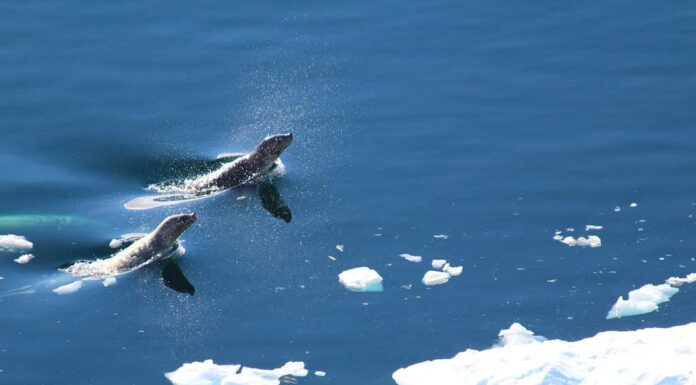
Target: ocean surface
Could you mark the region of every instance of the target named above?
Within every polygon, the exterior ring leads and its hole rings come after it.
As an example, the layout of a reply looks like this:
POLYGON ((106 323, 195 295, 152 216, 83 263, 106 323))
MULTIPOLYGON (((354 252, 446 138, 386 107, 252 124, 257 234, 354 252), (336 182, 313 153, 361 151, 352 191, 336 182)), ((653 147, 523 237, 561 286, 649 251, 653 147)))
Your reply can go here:
POLYGON ((696 287, 687 285, 657 312, 618 319, 604 319, 616 298, 638 287, 696 271, 696 46, 696 7, 687 2, 608 1, 599 3, 519 2, 249 2, 30 2, 9 0, 0 5, 0 234, 20 234, 35 244, 29 264, 14 263, 20 252, 0 253, 0 384, 169 384, 163 375, 188 362, 212 359, 217 363, 276 369, 288 361, 304 361, 311 374, 299 384, 395 384, 390 375, 400 367, 494 344, 500 331, 516 321, 546 338, 581 339, 603 331, 681 325, 696 320, 696 287), (295 140, 282 156, 288 174, 273 183, 293 214, 289 224, 266 212, 252 187, 178 205, 139 211, 124 209, 125 202, 148 193, 146 186, 173 178, 220 153, 249 151, 267 134, 293 132, 295 140), (193 296, 171 290, 161 283, 161 264, 153 264, 121 277, 109 288, 96 281, 67 296, 51 290, 74 280, 57 268, 79 260, 109 257, 109 241, 126 233, 151 231, 166 215, 194 211, 199 219, 182 237, 186 252, 177 263, 196 290, 193 296), (341 270, 369 266, 383 277, 384 292, 355 294, 337 282, 341 270), (463 274, 440 286, 427 287, 420 282, 435 257, 463 267, 463 274), (599 248, 569 247, 552 239, 556 231, 575 236, 595 234, 603 241, 599 248), (403 261, 401 252, 424 256, 421 264, 403 261), (603 225, 602 231, 585 231, 586 224, 603 225))

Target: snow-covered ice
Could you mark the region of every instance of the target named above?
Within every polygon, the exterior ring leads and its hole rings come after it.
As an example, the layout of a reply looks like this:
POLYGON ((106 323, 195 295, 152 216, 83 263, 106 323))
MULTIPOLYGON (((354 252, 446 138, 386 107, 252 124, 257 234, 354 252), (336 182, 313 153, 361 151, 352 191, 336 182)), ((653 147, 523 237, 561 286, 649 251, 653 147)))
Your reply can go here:
POLYGON ((59 295, 70 294, 75 292, 79 290, 84 284, 83 280, 79 280, 73 282, 69 284, 64 285, 54 289, 52 291, 59 295))
POLYGON ((628 299, 623 299, 623 297, 619 297, 616 302, 609 311, 606 318, 611 319, 650 313, 658 309, 658 305, 669 300, 669 299, 680 290, 667 284, 656 285, 648 284, 638 289, 629 292, 628 299))
POLYGON ((379 292, 383 291, 382 281, 383 281, 382 277, 374 270, 367 267, 358 267, 341 272, 338 276, 339 282, 351 291, 360 292, 379 292))
POLYGON ((103 280, 102 283, 104 287, 108 287, 113 285, 117 283, 117 278, 112 276, 113 277, 108 277, 103 280))
POLYGON ((437 285, 447 283, 450 278, 449 274, 445 272, 431 270, 425 273, 422 279, 422 283, 429 286, 437 285))
POLYGON ((29 250, 33 248, 33 243, 29 241, 23 236, 16 235, 12 234, 6 235, 0 235, 0 251, 7 251, 12 252, 22 250, 29 250))
POLYGON ((578 237, 577 239, 571 236, 567 236, 559 240, 561 242, 567 245, 572 247, 576 246, 596 248, 601 246, 601 240, 598 236, 590 235, 586 237, 578 237))
POLYGON ((441 259, 436 259, 432 260, 432 267, 435 269, 441 269, 447 264, 447 260, 441 259))
POLYGON ((317 376, 322 377, 326 376, 326 372, 322 371, 316 371, 313 373, 317 376))
POLYGON ((117 239, 112 239, 109 244, 109 247, 113 249, 115 249, 120 248, 123 244, 123 242, 121 240, 117 239))
POLYGON ((457 266, 453 267, 448 264, 443 268, 444 272, 448 273, 452 277, 461 275, 463 271, 463 266, 457 266))
POLYGON ((25 254, 13 260, 17 263, 20 264, 25 264, 29 262, 36 257, 32 254, 25 254))
POLYGON ((336 244, 336 248, 339 252, 343 252, 344 250, 344 245, 342 244, 338 244, 337 246, 336 244))
POLYGON ((599 225, 593 225, 589 224, 585 226, 585 231, 598 230, 602 230, 603 228, 603 226, 599 225))
POLYGON ((696 385, 696 323, 668 328, 655 328, 630 331, 617 331, 603 332, 591 337, 577 341, 550 340, 544 341, 517 323, 501 333, 499 346, 480 351, 469 349, 449 359, 441 359, 419 363, 393 372, 393 378, 398 385, 452 385, 475 384, 500 385, 602 385, 610 384, 627 385, 696 385))
POLYGON ((405 253, 404 254, 400 254, 399 256, 404 259, 411 262, 418 263, 422 262, 422 258, 421 256, 417 256, 405 253))
POLYGON ((671 277, 666 280, 666 283, 672 286, 680 286, 684 284, 689 284, 695 282, 696 282, 696 273, 691 273, 684 277, 671 277))
POLYGON ((165 377, 174 385, 278 385, 281 383, 280 378, 284 376, 305 377, 308 373, 303 362, 288 362, 281 367, 271 370, 251 368, 237 364, 229 365, 218 365, 210 359, 201 362, 197 362, 185 363, 179 368, 172 372, 165 373, 165 377))

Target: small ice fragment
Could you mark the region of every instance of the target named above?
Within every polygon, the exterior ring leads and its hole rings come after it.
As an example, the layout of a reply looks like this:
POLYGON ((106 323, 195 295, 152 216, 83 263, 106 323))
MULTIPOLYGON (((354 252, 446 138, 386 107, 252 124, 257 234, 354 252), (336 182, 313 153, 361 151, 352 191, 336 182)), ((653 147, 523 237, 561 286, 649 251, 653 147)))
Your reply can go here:
POLYGON ((241 201, 246 199, 247 197, 244 195, 240 195, 242 196, 237 196, 236 199, 237 201, 241 201))
POLYGON ((329 255, 328 258, 333 261, 336 261, 337 259, 336 257, 329 255))
POLYGON ((337 246, 336 244, 336 248, 339 252, 343 252, 344 250, 344 245, 342 244, 338 244, 337 246))
POLYGON ((117 281, 116 277, 115 277, 111 276, 113 277, 108 277, 103 280, 103 282, 102 282, 104 287, 108 287, 113 285, 117 283, 117 281))
POLYGON ((554 283, 557 282, 557 279, 553 278, 555 279, 550 279, 546 280, 546 282, 550 283, 554 283))
POLYGON ((658 309, 658 305, 669 300, 669 299, 680 290, 667 284, 656 285, 648 284, 638 289, 629 292, 628 299, 624 300, 623 297, 619 297, 606 316, 607 319, 611 319, 644 314, 652 312, 658 309))
POLYGON ((13 260, 17 263, 20 264, 25 264, 29 262, 33 259, 35 258, 35 256, 31 254, 25 254, 13 260))
POLYGON ((382 277, 374 270, 367 267, 358 267, 341 272, 338 276, 339 278, 339 282, 349 290, 357 292, 379 292, 383 291, 382 281, 383 281, 382 277))
POLYGON ((452 277, 461 275, 463 271, 463 266, 450 267, 449 264, 442 270, 448 274, 452 277))
POLYGON ((412 285, 410 284, 405 284, 400 287, 406 290, 410 290, 412 287, 412 285))
POLYGON ((316 371, 314 372, 315 376, 322 377, 326 376, 326 372, 322 371, 316 371))
POLYGON ((618 206, 616 206, 615 205, 614 212, 620 212, 621 210, 622 209, 618 206))
POLYGON ((0 251, 9 251, 11 252, 19 250, 28 250, 33 248, 33 243, 27 240, 24 236, 20 236, 12 234, 6 235, 0 235, 0 251))
POLYGON ((447 262, 446 260, 442 259, 435 259, 433 260, 432 261, 432 267, 435 269, 442 269, 445 265, 447 262))
POLYGON ((682 277, 671 277, 666 280, 666 283, 672 286, 680 286, 684 284, 689 284, 695 282, 696 282, 696 273, 690 273, 686 277, 680 278, 682 277))
POLYGON ((602 230, 603 228, 603 226, 599 225, 593 225, 589 224, 585 226, 585 231, 596 230, 602 230))
POLYGON ((441 239, 443 240, 448 239, 448 235, 444 234, 438 234, 433 236, 436 239, 441 239))
POLYGON ((576 246, 596 248, 601 246, 601 239, 597 236, 591 235, 586 238, 581 236, 576 239, 572 236, 568 236, 560 240, 560 242, 572 247, 576 246))
POLYGON ((630 207, 633 208, 637 207, 639 205, 635 202, 631 202, 633 203, 630 203, 630 207))
POLYGON ((565 231, 570 232, 574 232, 574 228, 570 227, 565 229, 567 230, 565 231))
POLYGON ((375 237, 382 237, 383 234, 381 233, 376 233, 372 235, 375 237))
POLYGON ((546 338, 539 336, 535 336, 533 332, 527 329, 518 323, 513 323, 508 329, 504 329, 499 332, 499 346, 508 346, 523 345, 543 342, 546 338))
POLYGON ((113 249, 116 249, 121 247, 123 243, 122 242, 121 240, 116 239, 112 239, 109 244, 109 247, 113 249))
POLYGON ((438 285, 446 283, 450 279, 450 275, 444 272, 431 270, 426 272, 422 279, 422 283, 428 286, 438 285))
POLYGON ((558 234, 554 235, 553 239, 557 241, 562 241, 564 237, 562 235, 558 234))
POLYGON ((422 262, 422 258, 421 256, 417 256, 406 253, 398 255, 402 258, 410 262, 418 263, 422 262))
POLYGON ((68 294, 74 293, 75 292, 79 290, 84 284, 83 280, 79 280, 73 282, 69 284, 64 285, 54 289, 52 291, 59 295, 68 294))

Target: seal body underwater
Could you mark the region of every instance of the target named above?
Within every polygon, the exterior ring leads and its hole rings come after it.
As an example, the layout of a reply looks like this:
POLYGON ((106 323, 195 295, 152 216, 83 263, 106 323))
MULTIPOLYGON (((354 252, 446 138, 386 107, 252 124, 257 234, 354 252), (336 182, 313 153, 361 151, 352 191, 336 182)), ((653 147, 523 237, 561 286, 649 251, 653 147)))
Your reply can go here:
POLYGON ((254 181, 255 177, 262 175, 271 168, 282 153, 293 140, 293 135, 289 133, 268 136, 261 141, 253 151, 225 165, 218 170, 210 174, 198 178, 192 183, 196 188, 201 190, 210 188, 225 189, 236 187, 246 183, 254 181))

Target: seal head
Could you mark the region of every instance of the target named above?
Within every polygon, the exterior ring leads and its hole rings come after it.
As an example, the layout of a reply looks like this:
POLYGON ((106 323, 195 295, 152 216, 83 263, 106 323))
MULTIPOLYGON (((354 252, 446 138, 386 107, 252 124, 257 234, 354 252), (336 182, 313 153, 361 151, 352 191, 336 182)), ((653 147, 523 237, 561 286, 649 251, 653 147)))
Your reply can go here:
POLYGON ((179 214, 170 216, 164 219, 152 234, 156 236, 158 241, 165 245, 170 245, 174 243, 178 237, 196 221, 196 213, 191 213, 189 214, 179 214))
POLYGON ((268 136, 259 143, 253 152, 261 156, 267 161, 274 162, 281 154, 293 141, 293 133, 288 133, 286 134, 279 134, 268 136))

